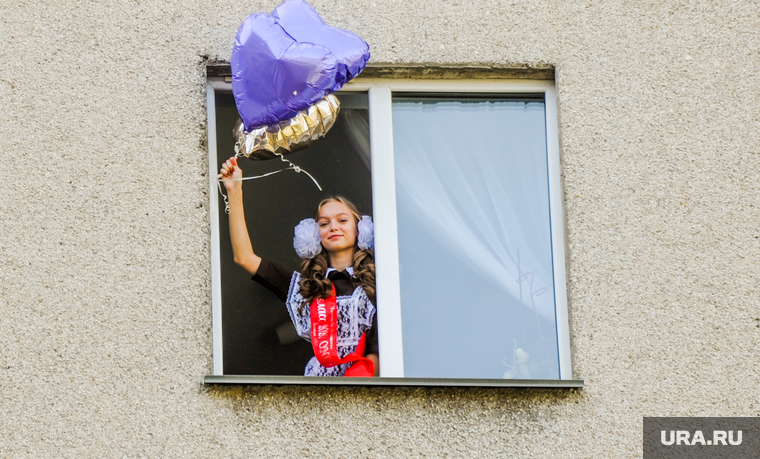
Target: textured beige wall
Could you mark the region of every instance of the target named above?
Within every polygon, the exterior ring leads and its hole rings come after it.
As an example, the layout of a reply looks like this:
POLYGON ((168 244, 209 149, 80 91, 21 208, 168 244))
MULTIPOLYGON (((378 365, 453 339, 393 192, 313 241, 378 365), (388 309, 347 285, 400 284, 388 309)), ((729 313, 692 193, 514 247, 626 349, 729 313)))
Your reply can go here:
POLYGON ((356 31, 371 44, 374 64, 486 65, 549 64, 556 66, 566 205, 574 373, 588 384, 582 391, 445 389, 336 389, 287 387, 203 387, 202 378, 211 371, 209 239, 203 56, 227 61, 237 26, 251 12, 271 10, 277 2, 119 1, 31 1, 0 4, 0 413, 0 457, 318 457, 325 448, 334 456, 431 457, 634 457, 640 455, 642 415, 760 415, 759 321, 760 238, 760 4, 756 1, 500 1, 318 0, 313 3, 331 24, 356 31))

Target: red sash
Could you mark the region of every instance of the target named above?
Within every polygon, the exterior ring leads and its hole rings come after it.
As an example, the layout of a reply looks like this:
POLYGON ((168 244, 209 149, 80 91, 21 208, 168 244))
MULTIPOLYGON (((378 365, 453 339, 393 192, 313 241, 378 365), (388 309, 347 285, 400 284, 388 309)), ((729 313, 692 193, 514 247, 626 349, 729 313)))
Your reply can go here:
POLYGON ((324 368, 351 362, 355 362, 345 372, 345 377, 374 377, 374 362, 364 357, 366 342, 366 331, 362 336, 355 351, 341 359, 338 357, 337 342, 338 321, 337 304, 334 285, 331 296, 325 299, 318 298, 312 301, 310 305, 311 331, 311 341, 316 358, 324 368))

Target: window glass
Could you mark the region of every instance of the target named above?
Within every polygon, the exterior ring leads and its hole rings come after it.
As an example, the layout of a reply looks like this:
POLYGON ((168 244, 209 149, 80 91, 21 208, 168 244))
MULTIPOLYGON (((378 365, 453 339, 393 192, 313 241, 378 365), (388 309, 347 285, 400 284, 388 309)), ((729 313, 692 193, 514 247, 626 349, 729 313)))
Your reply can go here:
POLYGON ((447 95, 443 97, 394 96, 392 108, 401 291, 404 373, 406 377, 429 378, 473 378, 558 379, 559 372, 548 189, 545 109, 543 96, 515 98, 447 95))
MULTIPOLYGON (((301 219, 312 217, 318 201, 335 193, 347 197, 375 219, 377 282, 377 327, 381 378, 347 382, 363 384, 391 384, 523 386, 519 380, 534 379, 537 386, 582 387, 582 382, 572 380, 569 353, 555 92, 551 81, 448 81, 378 80, 356 81, 337 94, 342 110, 329 134, 308 148, 286 156, 317 179, 324 189, 321 193, 307 176, 290 171, 243 183, 246 222, 255 253, 282 266, 277 285, 253 282, 247 272, 233 261, 228 221, 214 178, 222 162, 233 154, 232 128, 238 117, 229 83, 216 79, 209 85, 209 149, 210 167, 214 352, 214 374, 207 377, 207 382, 314 384, 314 379, 302 377, 307 362, 315 355, 310 343, 297 334, 282 298, 283 278, 299 268, 300 260, 293 249, 293 228, 301 219)), ((259 176, 288 167, 279 160, 258 161, 239 159, 245 176, 259 176)), ((345 383, 329 380, 318 384, 345 383)))

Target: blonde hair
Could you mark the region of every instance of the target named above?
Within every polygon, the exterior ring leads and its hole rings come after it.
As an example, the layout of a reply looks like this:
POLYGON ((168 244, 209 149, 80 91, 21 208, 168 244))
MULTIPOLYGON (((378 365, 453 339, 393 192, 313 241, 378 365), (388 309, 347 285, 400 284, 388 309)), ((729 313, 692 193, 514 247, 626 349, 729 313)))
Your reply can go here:
MULTIPOLYGON (((302 262, 300 271, 301 275, 300 288, 299 292, 304 299, 304 303, 299 307, 299 313, 303 315, 305 305, 318 298, 328 298, 332 292, 332 285, 325 275, 329 266, 329 259, 327 254, 324 250, 315 257, 302 262)), ((354 271, 353 283, 355 288, 360 285, 372 303, 376 303, 374 252, 368 249, 359 249, 355 242, 352 264, 354 271)), ((338 202, 344 204, 352 214, 356 224, 361 219, 361 215, 355 205, 346 198, 339 196, 334 196, 325 199, 320 202, 317 208, 315 219, 319 219, 319 213, 324 205, 331 202, 338 202)))

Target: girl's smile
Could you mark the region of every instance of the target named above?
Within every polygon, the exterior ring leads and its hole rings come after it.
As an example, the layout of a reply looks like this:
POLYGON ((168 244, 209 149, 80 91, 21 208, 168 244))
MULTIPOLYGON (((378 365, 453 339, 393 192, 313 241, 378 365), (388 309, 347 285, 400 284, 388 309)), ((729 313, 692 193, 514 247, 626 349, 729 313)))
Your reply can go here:
POLYGON ((319 217, 317 221, 321 242, 327 252, 331 253, 349 250, 353 251, 356 242, 357 232, 356 220, 347 206, 340 202, 335 201, 324 204, 320 210, 319 217))

